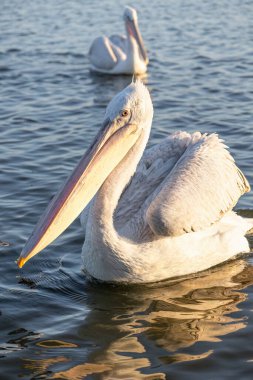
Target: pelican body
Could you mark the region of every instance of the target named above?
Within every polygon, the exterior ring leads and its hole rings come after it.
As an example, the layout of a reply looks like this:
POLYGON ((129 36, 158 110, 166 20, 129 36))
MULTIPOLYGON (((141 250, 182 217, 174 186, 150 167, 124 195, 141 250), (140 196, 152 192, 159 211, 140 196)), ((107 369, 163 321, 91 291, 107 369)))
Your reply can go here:
POLYGON ((85 236, 82 254, 84 269, 90 276, 102 281, 130 283, 143 283, 160 281, 172 277, 184 275, 204 270, 227 260, 240 253, 249 251, 248 241, 244 235, 252 227, 253 223, 237 215, 232 209, 241 195, 250 189, 248 182, 223 143, 216 134, 209 134, 178 132, 170 135, 159 144, 152 147, 144 152, 149 136, 152 122, 153 112, 152 102, 148 90, 141 82, 137 82, 131 84, 113 98, 107 107, 102 127, 94 141, 70 176, 66 183, 55 196, 42 216, 22 252, 18 263, 20 267, 60 235, 80 213, 85 236))
POLYGON ((126 7, 124 13, 123 17, 125 24, 127 36, 115 35, 109 36, 111 37, 102 36, 95 39, 92 44, 89 51, 89 55, 91 66, 91 70, 102 73, 113 74, 142 74, 146 72, 147 68, 148 60, 142 37, 139 30, 138 25, 137 13, 135 9, 130 7, 126 7))

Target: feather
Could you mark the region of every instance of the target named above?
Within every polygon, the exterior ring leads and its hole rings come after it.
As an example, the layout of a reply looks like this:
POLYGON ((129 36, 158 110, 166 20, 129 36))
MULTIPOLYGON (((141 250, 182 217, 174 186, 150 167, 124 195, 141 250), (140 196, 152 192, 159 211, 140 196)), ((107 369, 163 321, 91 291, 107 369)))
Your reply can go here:
POLYGON ((169 236, 177 236, 188 232, 197 231, 208 227, 219 220, 228 211, 232 209, 237 202, 240 196, 250 189, 249 184, 223 143, 216 134, 207 135, 196 132, 192 136, 187 148, 155 192, 146 213, 147 221, 154 233, 158 235, 169 236))

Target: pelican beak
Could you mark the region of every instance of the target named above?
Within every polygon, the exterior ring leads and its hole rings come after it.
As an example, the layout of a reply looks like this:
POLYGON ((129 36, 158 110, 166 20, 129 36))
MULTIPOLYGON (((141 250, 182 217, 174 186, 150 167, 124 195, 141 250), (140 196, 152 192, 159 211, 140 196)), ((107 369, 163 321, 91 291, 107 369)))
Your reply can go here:
POLYGON ((20 268, 32 257, 38 253, 58 237, 74 220, 82 211, 99 189, 107 177, 123 158, 139 138, 141 132, 135 124, 128 123, 119 128, 116 122, 106 121, 91 146, 84 155, 64 185, 52 200, 41 217, 33 232, 22 251, 17 263, 20 268))
POLYGON ((138 27, 137 21, 129 18, 127 18, 126 22, 126 26, 129 34, 137 41, 140 51, 140 52, 145 63, 146 64, 148 64, 148 57, 145 49, 143 40, 138 27))

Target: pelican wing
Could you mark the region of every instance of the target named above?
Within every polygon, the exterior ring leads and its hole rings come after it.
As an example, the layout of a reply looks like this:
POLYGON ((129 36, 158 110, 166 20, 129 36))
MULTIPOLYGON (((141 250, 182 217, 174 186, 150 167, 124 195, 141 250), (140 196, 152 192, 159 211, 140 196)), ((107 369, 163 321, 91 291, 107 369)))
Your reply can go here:
POLYGON ((114 214, 115 223, 119 229, 126 227, 127 223, 134 219, 139 219, 139 215, 143 214, 143 210, 149 205, 152 199, 152 195, 155 194, 160 185, 172 170, 174 166, 183 154, 191 140, 191 135, 186 132, 176 132, 168 137, 158 144, 146 149, 138 165, 135 173, 122 195, 117 208, 114 214))
POLYGON ((124 36, 116 34, 109 36, 110 41, 116 46, 118 47, 123 51, 125 51, 126 47, 126 44, 127 38, 124 36))
POLYGON ((234 160, 223 143, 216 134, 207 135, 197 132, 192 135, 187 147, 170 172, 164 179, 153 194, 150 204, 146 211, 146 218, 149 225, 155 234, 167 236, 176 236, 181 235, 187 232, 196 231, 206 228, 217 221, 228 211, 232 209, 241 195, 250 189, 248 182, 240 170, 235 164, 234 160))
POLYGON ((92 64, 93 65, 98 68, 102 69, 111 70, 117 63, 117 58, 114 52, 109 39, 104 36, 102 36, 95 39, 92 44, 89 51, 90 60, 92 64))

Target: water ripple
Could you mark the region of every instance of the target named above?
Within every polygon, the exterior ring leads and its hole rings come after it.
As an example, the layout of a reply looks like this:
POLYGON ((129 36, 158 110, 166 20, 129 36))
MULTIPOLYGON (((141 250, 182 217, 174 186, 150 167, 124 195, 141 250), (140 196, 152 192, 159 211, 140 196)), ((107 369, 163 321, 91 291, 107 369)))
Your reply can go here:
MULTIPOLYGON (((0 318, 1 328, 0 355, 2 372, 8 378, 40 379, 61 378, 74 380, 83 378, 126 379, 205 378, 226 377, 246 380, 252 378, 252 351, 250 337, 252 326, 252 257, 236 260, 195 277, 143 287, 112 286, 88 281, 81 269, 80 253, 84 236, 77 220, 59 240, 20 271, 16 268, 15 260, 43 209, 65 179, 93 138, 103 119, 106 106, 112 97, 133 79, 127 76, 117 77, 89 73, 88 50, 92 39, 102 33, 123 32, 122 14, 123 2, 88 0, 84 2, 59 0, 38 2, 30 1, 4 0, 1 5, 0 90, 1 102, 0 119, 1 141, 1 238, 0 242, 1 270, 0 290, 1 294, 0 318)), ((193 1, 156 1, 155 6, 144 0, 136 0, 135 5, 139 14, 139 22, 150 59, 148 73, 142 79, 150 89, 155 111, 150 146, 171 132, 181 130, 219 133, 229 147, 238 164, 253 186, 253 141, 252 126, 253 79, 252 70, 253 62, 252 43, 253 9, 251 0, 193 1)), ((251 192, 241 199, 237 207, 252 217, 253 196, 251 192)))

